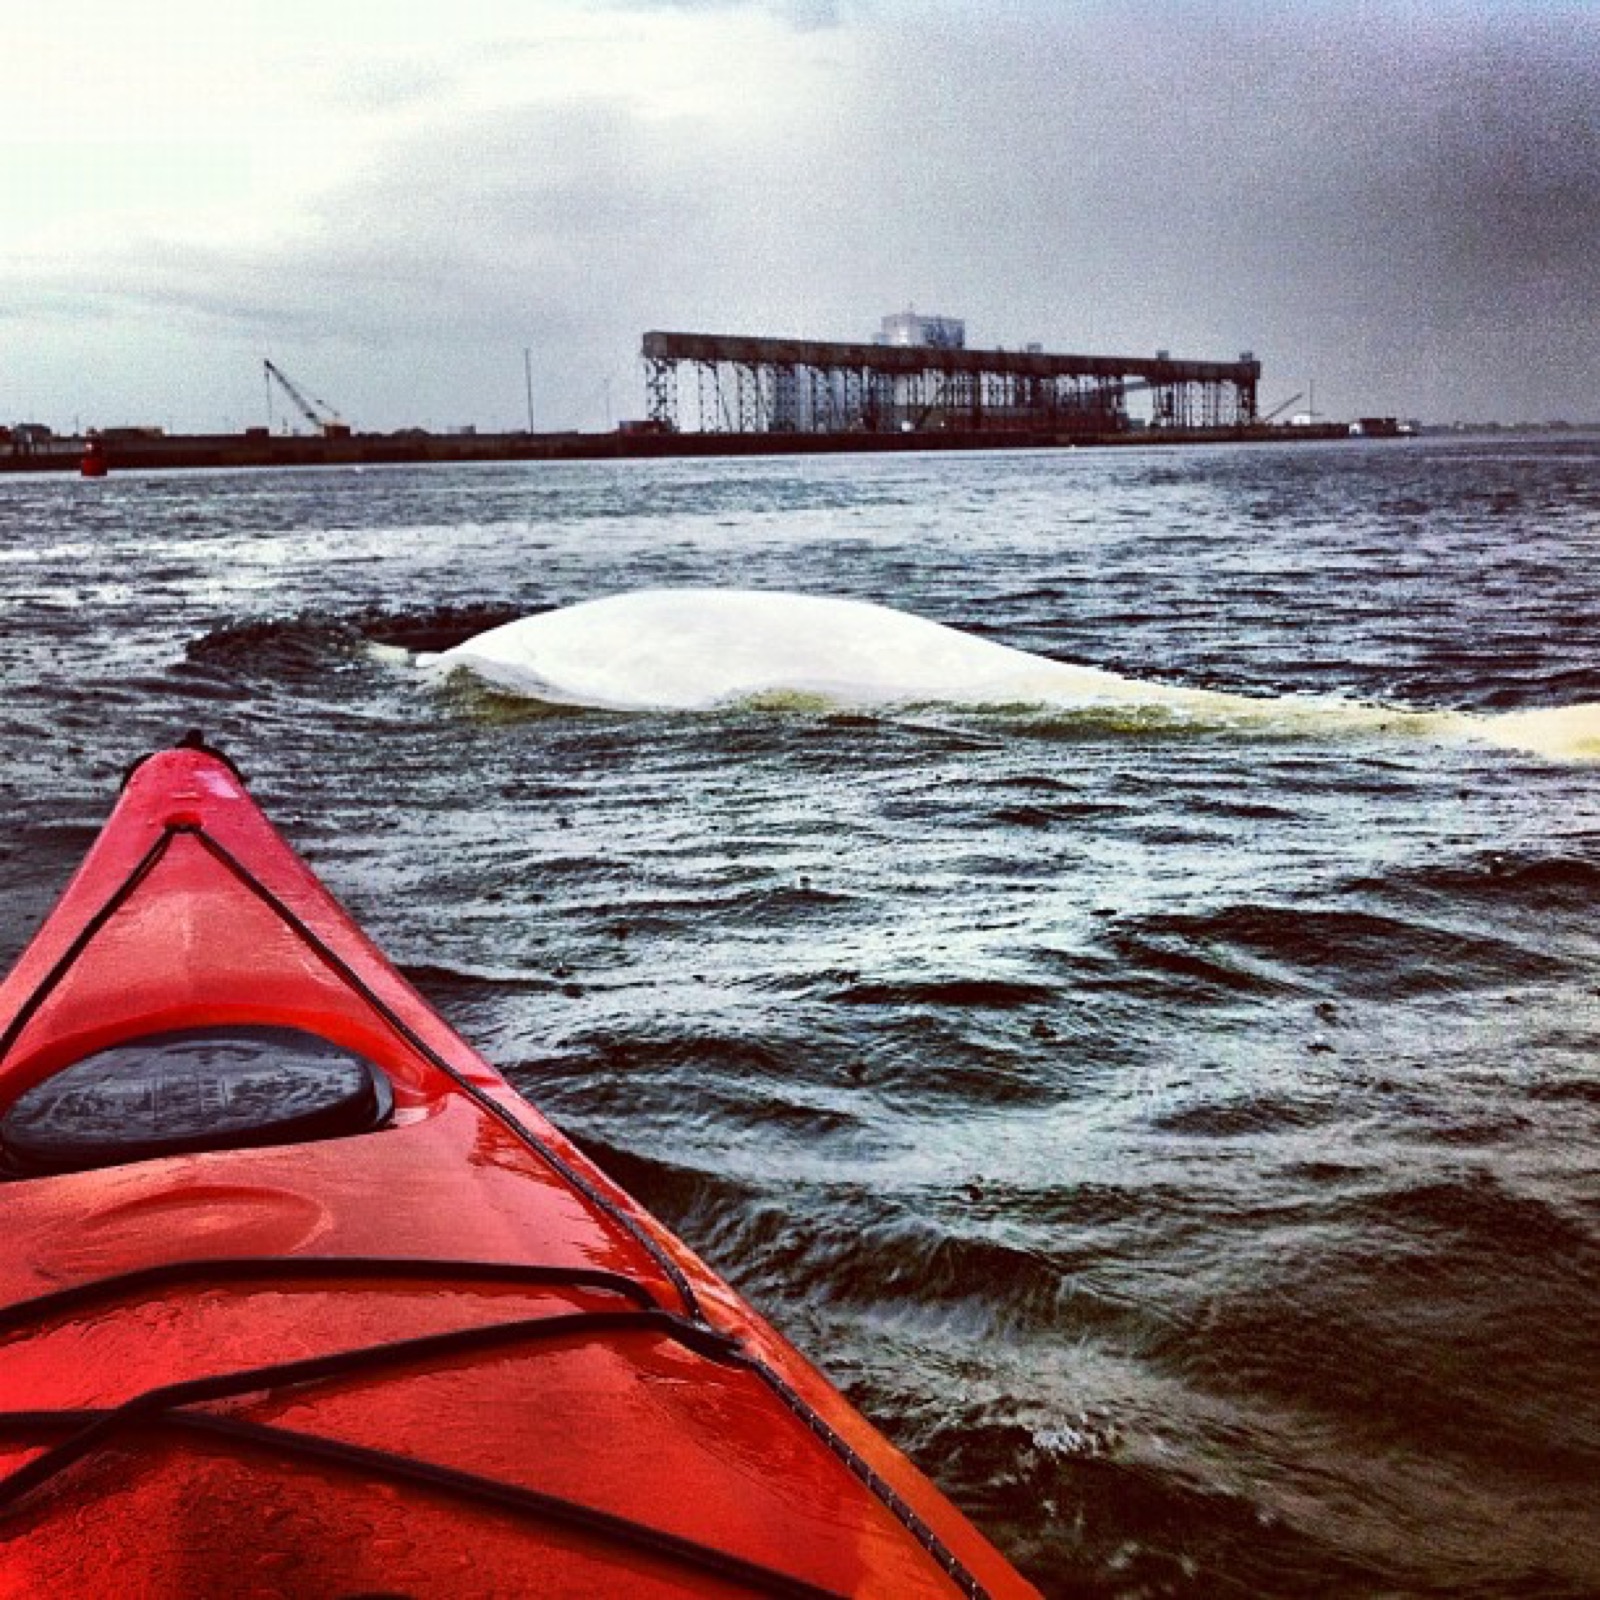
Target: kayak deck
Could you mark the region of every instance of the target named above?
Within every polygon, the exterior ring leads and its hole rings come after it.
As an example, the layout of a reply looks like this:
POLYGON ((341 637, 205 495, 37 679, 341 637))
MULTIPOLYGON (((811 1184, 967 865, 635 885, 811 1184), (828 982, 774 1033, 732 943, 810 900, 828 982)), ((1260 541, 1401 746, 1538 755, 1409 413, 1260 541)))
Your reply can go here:
POLYGON ((0 1138, 15 1180, 0 1186, 7 1241, 0 1261, 0 1593, 463 1594, 654 1594, 1015 1595, 1034 1593, 940 1493, 729 1287, 519 1096, 413 991, 270 826, 227 763, 202 748, 162 752, 135 769, 115 813, 55 910, 0 990, 0 1138), (175 1148, 73 1133, 73 1104, 117 1116, 115 1077, 48 1101, 89 1060, 173 1045, 200 1054, 261 1030, 338 1049, 372 1070, 375 1102, 350 1075, 346 1122, 237 1127, 188 1117, 175 1148))

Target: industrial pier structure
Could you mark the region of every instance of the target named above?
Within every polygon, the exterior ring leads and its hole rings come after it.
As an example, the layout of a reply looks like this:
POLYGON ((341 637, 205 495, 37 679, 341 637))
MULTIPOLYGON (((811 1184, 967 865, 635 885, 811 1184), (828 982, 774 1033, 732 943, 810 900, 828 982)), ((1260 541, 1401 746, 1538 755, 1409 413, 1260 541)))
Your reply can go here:
POLYGON ((1260 364, 1248 352, 1232 363, 1172 359, 1165 351, 1152 358, 1047 353, 1036 347, 1020 351, 967 349, 954 342, 836 342, 649 331, 643 340, 649 428, 663 433, 857 435, 865 434, 1030 435, 1062 440, 1103 439, 1133 432, 1223 434, 1255 427, 1260 364), (1144 415, 1136 420, 1128 405, 1134 394, 1144 415))
POLYGON ((692 333, 646 332, 641 343, 648 414, 604 433, 457 430, 440 435, 416 427, 383 434, 359 431, 265 360, 269 424, 222 435, 169 435, 157 427, 108 428, 62 437, 33 422, 0 428, 0 473, 80 470, 87 476, 128 469, 289 467, 724 456, 1330 439, 1350 436, 1391 437, 1407 431, 1391 418, 1364 418, 1358 429, 1308 418, 1285 427, 1274 420, 1290 401, 1262 415, 1257 405, 1261 364, 1248 352, 1229 362, 1089 355, 1047 353, 1037 345, 1013 351, 967 349, 962 319, 905 312, 887 317, 873 342, 836 342, 692 333), (283 392, 313 432, 277 432, 271 427, 273 394, 283 392))

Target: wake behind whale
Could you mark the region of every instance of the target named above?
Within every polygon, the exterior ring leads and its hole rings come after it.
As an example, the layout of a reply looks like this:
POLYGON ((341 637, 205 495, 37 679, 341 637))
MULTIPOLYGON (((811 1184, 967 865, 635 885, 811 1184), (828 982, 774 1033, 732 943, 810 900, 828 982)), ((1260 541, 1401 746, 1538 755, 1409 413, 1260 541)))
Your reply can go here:
POLYGON ((1473 738, 1558 759, 1600 761, 1600 705, 1592 704, 1492 715, 1410 709, 1318 697, 1249 695, 1162 684, 1039 656, 870 602, 812 594, 724 589, 663 589, 613 595, 507 623, 418 662, 436 676, 463 670, 500 691, 558 705, 629 711, 702 711, 743 704, 796 702, 852 709, 939 705, 970 708, 1016 707, 1067 713, 1132 713, 1199 726, 1288 733, 1387 732, 1430 738, 1473 738))

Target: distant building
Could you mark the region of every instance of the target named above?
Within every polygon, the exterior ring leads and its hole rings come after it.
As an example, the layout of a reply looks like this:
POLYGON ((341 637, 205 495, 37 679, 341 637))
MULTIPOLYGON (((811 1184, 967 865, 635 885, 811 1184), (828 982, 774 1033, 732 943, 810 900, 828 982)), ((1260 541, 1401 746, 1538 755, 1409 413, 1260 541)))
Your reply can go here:
POLYGON ((876 343, 904 347, 925 347, 947 349, 961 349, 965 347, 965 320, 943 316, 926 316, 908 311, 884 317, 876 343))
POLYGON ((22 422, 0 430, 0 448, 14 455, 30 455, 48 452, 55 447, 56 437, 49 425, 38 423, 22 422))

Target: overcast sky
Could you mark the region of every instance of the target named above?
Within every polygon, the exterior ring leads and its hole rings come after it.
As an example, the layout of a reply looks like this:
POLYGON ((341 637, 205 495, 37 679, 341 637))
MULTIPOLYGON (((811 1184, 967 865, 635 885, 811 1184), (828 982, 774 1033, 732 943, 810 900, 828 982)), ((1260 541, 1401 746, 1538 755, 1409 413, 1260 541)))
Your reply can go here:
POLYGON ((315 0, 59 0, 7 10, 0 65, 0 420, 213 429, 265 422, 264 355, 363 429, 525 426, 524 349, 531 350, 537 427, 593 427, 644 411, 639 338, 648 328, 844 339, 870 337, 885 314, 907 308, 964 317, 970 345, 1229 359, 1248 348, 1263 361, 1265 407, 1313 385, 1318 412, 1509 420, 1600 417, 1600 5, 1522 0, 1136 0, 315 0))

